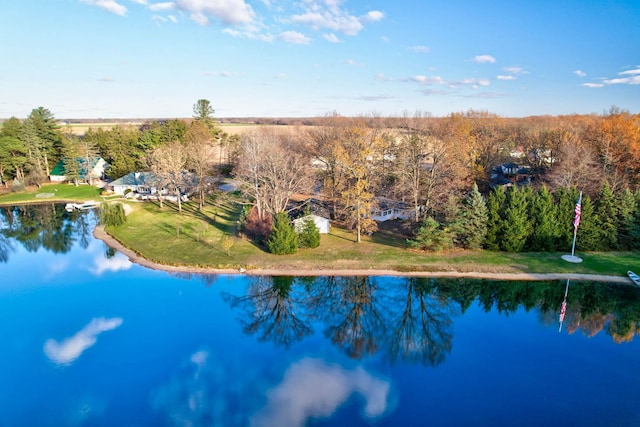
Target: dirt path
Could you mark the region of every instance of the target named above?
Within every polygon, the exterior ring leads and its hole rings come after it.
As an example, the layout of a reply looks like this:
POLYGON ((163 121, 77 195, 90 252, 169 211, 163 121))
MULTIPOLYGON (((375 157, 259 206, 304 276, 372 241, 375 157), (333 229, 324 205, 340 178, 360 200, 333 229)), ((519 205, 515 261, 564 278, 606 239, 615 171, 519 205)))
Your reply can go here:
POLYGON ((123 245, 105 232, 104 227, 98 225, 94 231, 94 237, 103 241, 110 247, 124 254, 133 262, 151 269, 167 271, 200 274, 234 274, 276 276, 356 276, 360 275, 375 276, 429 277, 438 278, 471 278, 505 280, 513 281, 518 280, 528 281, 561 280, 567 279, 622 283, 631 283, 627 277, 620 276, 564 273, 550 273, 546 274, 526 273, 500 273, 447 271, 443 272, 401 272, 390 270, 338 270, 326 269, 302 270, 254 269, 248 270, 203 268, 184 266, 171 266, 153 262, 137 254, 123 245))

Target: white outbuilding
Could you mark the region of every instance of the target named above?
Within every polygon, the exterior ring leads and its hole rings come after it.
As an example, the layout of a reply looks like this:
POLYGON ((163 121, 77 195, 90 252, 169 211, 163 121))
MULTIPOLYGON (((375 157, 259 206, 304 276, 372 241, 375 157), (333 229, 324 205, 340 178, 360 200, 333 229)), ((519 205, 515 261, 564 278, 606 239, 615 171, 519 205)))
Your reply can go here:
POLYGON ((307 218, 311 218, 314 222, 316 226, 319 230, 320 234, 328 234, 330 231, 330 223, 329 219, 316 215, 311 214, 294 220, 294 226, 297 232, 301 232, 304 227, 304 222, 307 218))

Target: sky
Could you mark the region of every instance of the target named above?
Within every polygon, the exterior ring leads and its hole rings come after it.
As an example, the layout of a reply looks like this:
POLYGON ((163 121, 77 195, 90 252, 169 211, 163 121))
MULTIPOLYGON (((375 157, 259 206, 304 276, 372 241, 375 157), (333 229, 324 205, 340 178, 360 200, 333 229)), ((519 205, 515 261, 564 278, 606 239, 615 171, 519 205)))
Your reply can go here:
POLYGON ((198 99, 209 99, 217 117, 316 117, 334 113, 346 116, 374 115, 391 116, 419 113, 441 116, 473 109, 508 117, 522 117, 534 115, 603 114, 613 106, 640 114, 640 1, 590 0, 362 0, 0 0, 0 118, 26 117, 34 107, 44 106, 58 118, 184 118, 193 116, 193 106, 198 99))

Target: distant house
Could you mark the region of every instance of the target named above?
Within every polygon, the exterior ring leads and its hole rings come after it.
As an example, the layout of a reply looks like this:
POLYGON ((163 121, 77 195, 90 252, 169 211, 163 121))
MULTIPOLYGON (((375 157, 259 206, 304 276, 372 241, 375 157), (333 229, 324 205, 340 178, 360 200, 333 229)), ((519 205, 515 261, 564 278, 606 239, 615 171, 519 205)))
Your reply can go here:
MULTIPOLYGON (((124 196, 131 193, 133 197, 144 199, 156 198, 160 195, 167 199, 175 198, 172 190, 165 188, 158 177, 154 172, 132 172, 110 183, 108 187, 116 194, 124 196)), ((192 173, 184 172, 183 185, 180 186, 180 190, 183 200, 186 199, 186 195, 190 193, 195 185, 195 179, 192 173)))
POLYGON ((399 201, 395 201, 383 198, 377 198, 377 208, 373 209, 371 213, 371 218, 376 221, 381 222, 398 219, 406 219, 410 218, 415 214, 412 208, 406 203, 399 201))
POLYGON ((330 231, 330 223, 329 219, 316 215, 311 214, 297 219, 293 221, 296 232, 301 232, 304 227, 304 224, 307 218, 311 218, 314 222, 316 226, 321 234, 328 234, 330 231))
MULTIPOLYGON (((91 183, 94 180, 101 180, 105 178, 105 172, 108 167, 108 165, 106 161, 100 157, 93 157, 88 161, 84 158, 77 158, 76 161, 78 165, 79 177, 78 175, 79 180, 91 183)), ((61 159, 51 171, 49 178, 51 182, 64 182, 68 180, 65 168, 64 163, 61 159)))

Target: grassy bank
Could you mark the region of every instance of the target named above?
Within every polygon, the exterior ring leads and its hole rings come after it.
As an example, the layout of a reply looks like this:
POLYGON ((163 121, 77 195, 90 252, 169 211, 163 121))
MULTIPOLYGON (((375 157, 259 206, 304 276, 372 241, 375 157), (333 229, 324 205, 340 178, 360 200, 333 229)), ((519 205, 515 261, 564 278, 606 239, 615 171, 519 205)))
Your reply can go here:
POLYGON ((71 184, 44 184, 41 188, 28 191, 17 192, 0 195, 0 205, 8 205, 26 203, 51 202, 83 201, 88 200, 94 200, 98 201, 102 199, 100 195, 101 189, 88 185, 83 185, 75 186, 71 184))
POLYGON ((237 237, 236 226, 241 205, 232 195, 226 194, 212 199, 203 212, 199 212, 194 204, 188 203, 183 206, 183 213, 179 215, 174 204, 167 204, 161 209, 156 203, 130 203, 132 211, 126 224, 117 228, 110 227, 106 230, 122 243, 144 257, 156 262, 171 265, 184 265, 213 268, 250 268, 301 270, 337 269, 346 270, 387 269, 406 272, 417 271, 443 271, 521 273, 574 273, 614 275, 623 276, 628 269, 640 271, 640 256, 639 252, 578 253, 585 261, 580 264, 570 264, 560 259, 560 253, 527 253, 513 254, 485 251, 453 251, 441 253, 414 252, 406 249, 404 238, 389 232, 379 232, 370 237, 364 237, 362 243, 356 243, 352 232, 334 227, 329 235, 322 235, 320 248, 301 250, 294 255, 280 256, 274 255, 246 240, 237 237))

